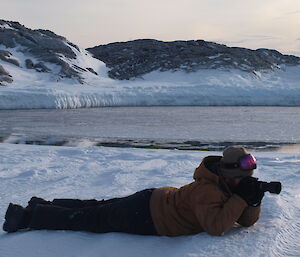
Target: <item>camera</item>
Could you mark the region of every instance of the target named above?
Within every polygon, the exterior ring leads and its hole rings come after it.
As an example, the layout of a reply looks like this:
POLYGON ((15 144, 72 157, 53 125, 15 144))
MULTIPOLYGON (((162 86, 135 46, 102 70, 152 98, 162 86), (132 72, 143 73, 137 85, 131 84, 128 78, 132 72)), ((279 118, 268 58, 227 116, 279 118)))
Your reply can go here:
POLYGON ((257 187, 262 191, 265 192, 269 192, 275 194, 280 194, 282 186, 281 187, 281 183, 276 181, 270 182, 258 181, 258 180, 255 182, 257 187))

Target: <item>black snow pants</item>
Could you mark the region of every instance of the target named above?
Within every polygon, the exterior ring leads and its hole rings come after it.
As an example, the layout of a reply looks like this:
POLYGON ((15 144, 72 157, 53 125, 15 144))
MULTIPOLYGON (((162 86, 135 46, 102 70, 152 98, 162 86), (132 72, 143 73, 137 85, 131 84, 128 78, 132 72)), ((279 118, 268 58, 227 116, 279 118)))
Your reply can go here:
POLYGON ((63 230, 88 231, 97 233, 116 232, 122 232, 145 235, 157 235, 151 216, 150 209, 150 198, 154 189, 146 189, 126 197, 109 199, 100 201, 94 200, 62 199, 56 199, 51 202, 36 205, 33 211, 31 219, 29 224, 29 228, 34 229, 63 230))

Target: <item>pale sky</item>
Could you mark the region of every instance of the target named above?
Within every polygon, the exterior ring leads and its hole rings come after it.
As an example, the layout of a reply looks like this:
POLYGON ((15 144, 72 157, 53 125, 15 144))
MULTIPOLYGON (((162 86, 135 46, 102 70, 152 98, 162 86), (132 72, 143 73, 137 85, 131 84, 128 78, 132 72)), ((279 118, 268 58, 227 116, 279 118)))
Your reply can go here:
POLYGON ((201 39, 225 44, 229 46, 239 46, 253 49, 262 48, 272 48, 286 54, 292 54, 300 56, 300 0, 172 0, 46 0, 1 0, 0 9, 0 19, 17 21, 26 26, 33 29, 40 28, 50 30, 65 37, 72 42, 84 48, 119 41, 125 41, 143 38, 149 38, 167 41, 180 40, 192 40, 201 39))

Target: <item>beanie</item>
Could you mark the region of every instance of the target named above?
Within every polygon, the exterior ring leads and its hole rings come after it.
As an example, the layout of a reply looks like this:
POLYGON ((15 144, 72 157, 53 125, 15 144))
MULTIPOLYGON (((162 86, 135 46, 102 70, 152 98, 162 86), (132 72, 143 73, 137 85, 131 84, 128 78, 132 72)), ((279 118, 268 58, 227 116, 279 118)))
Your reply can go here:
POLYGON ((229 164, 238 163, 240 158, 246 155, 248 155, 248 153, 245 148, 244 148, 240 146, 228 146, 223 152, 223 156, 220 161, 219 175, 224 176, 222 177, 228 178, 245 177, 250 176, 253 174, 253 170, 244 170, 238 167, 236 168, 226 168, 226 164, 229 164))

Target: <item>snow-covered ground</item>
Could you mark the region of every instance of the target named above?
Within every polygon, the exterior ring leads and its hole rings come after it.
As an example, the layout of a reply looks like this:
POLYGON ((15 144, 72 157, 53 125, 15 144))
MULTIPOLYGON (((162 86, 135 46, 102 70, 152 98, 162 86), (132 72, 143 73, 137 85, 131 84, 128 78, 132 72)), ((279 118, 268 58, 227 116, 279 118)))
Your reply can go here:
MULTIPOLYGON (((33 231, 8 234, 0 231, 0 257, 40 257, 61 256, 68 257, 83 256, 87 257, 98 256, 104 257, 165 256, 179 257, 226 256, 300 256, 300 191, 299 187, 300 177, 300 153, 272 153, 254 153, 257 157, 259 166, 255 175, 262 180, 271 181, 282 181, 283 189, 280 195, 272 195, 267 193, 263 200, 261 217, 254 226, 247 228, 236 227, 222 237, 214 237, 204 233, 196 235, 172 238, 151 236, 140 236, 117 233, 97 234, 84 232, 56 231, 33 231)), ((59 197, 90 198, 96 198, 100 199, 118 196, 124 196, 148 187, 173 186, 180 186, 192 181, 192 173, 204 156, 212 154, 221 154, 217 152, 200 152, 168 150, 154 150, 119 148, 85 147, 64 147, 0 144, 0 218, 3 222, 6 208, 9 202, 25 205, 31 196, 35 195, 50 199, 59 197)))
POLYGON ((33 57, 20 52, 18 48, 8 49, 0 44, 0 49, 10 51, 15 59, 19 61, 20 67, 0 60, 0 64, 12 75, 14 82, 0 87, 0 109, 60 108, 76 108, 110 106, 141 106, 164 105, 193 105, 208 106, 213 105, 222 106, 239 105, 300 106, 300 65, 289 67, 282 66, 272 71, 249 73, 237 70, 225 70, 203 69, 196 72, 188 73, 182 71, 166 72, 155 71, 140 78, 127 81, 118 81, 109 78, 107 74, 108 69, 104 63, 92 57, 89 53, 82 49, 73 49, 77 56, 74 60, 65 59, 71 66, 76 65, 82 67, 91 67, 99 74, 98 76, 89 72, 82 73, 85 82, 82 86, 75 80, 58 78, 59 66, 47 63, 48 67, 52 68, 53 73, 41 73, 34 70, 25 69, 25 59, 29 57, 35 61, 33 57))

